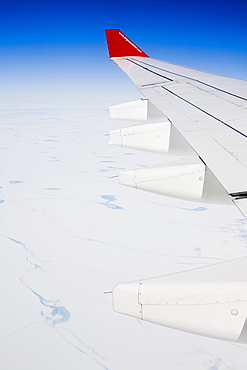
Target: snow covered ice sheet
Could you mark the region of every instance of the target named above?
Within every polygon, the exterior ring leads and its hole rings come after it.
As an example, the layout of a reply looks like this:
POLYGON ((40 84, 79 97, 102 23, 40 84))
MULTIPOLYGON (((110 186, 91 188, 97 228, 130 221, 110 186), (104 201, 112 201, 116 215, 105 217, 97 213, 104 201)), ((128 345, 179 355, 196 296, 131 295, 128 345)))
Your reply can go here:
POLYGON ((167 274, 246 255, 246 223, 234 207, 206 205, 180 201, 119 186, 116 176, 119 170, 163 163, 164 157, 107 146, 109 130, 119 127, 117 123, 109 120, 107 112, 103 109, 94 110, 81 108, 79 102, 69 106, 60 102, 16 101, 7 106, 2 103, 0 146, 1 161, 0 200, 1 229, 0 290, 1 295, 0 320, 0 363, 3 370, 102 369, 130 370, 171 369, 204 369, 213 370, 246 369, 247 346, 229 343, 201 337, 142 322, 113 312, 110 292, 117 283, 167 274))

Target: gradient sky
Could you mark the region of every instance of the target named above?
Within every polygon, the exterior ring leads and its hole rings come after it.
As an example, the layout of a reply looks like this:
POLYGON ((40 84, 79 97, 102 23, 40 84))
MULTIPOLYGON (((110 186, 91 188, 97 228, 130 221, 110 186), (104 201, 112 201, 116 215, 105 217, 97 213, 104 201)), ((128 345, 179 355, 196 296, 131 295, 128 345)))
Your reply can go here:
POLYGON ((136 1, 79 1, 75 0, 57 1, 49 1, 9 0, 1 4, 0 25, 0 98, 7 99, 12 96, 22 97, 22 95, 47 97, 57 95, 58 89, 64 98, 68 98, 77 91, 79 99, 87 95, 100 97, 107 84, 109 89, 113 88, 113 95, 116 96, 116 77, 123 91, 131 85, 122 73, 109 62, 105 40, 104 29, 109 28, 119 28, 152 57, 217 73, 247 79, 247 25, 246 21, 247 7, 247 0, 223 1, 154 1, 150 2, 136 1))

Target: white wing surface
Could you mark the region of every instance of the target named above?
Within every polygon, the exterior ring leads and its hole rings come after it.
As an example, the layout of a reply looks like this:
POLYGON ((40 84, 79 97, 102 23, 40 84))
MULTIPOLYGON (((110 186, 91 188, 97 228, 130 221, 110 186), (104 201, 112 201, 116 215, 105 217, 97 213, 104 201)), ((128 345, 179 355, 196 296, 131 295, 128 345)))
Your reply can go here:
MULTIPOLYGON (((195 155, 189 154, 195 161, 195 166, 202 162, 205 172, 198 177, 203 183, 203 189, 194 195, 181 196, 185 199, 189 199, 225 203, 237 200, 238 206, 246 217, 245 207, 241 206, 241 200, 247 197, 247 81, 221 76, 192 69, 157 60, 150 58, 119 30, 106 30, 109 51, 111 58, 129 77, 152 106, 156 107, 160 113, 159 122, 165 121, 170 123, 169 144, 171 153, 175 142, 173 139, 174 133, 180 133, 193 150, 195 155)), ((125 184, 142 189, 145 181, 145 190, 177 197, 182 197, 165 191, 161 192, 165 184, 161 184, 161 189, 151 185, 153 178, 149 176, 148 169, 144 169, 142 174, 144 178, 142 183, 134 180, 141 172, 129 174, 129 178, 125 179, 125 184)), ((178 183, 178 187, 183 184, 182 178, 178 183)), ((136 146, 141 138, 136 137, 136 146)), ((191 187, 191 181, 184 182, 191 187)), ((121 118, 127 118, 127 109, 125 109, 126 115, 121 118)), ((157 113, 154 121, 157 123, 157 113)))
MULTIPOLYGON (((119 30, 106 30, 110 57, 130 78, 143 95, 143 99, 110 107, 110 117, 117 119, 137 120, 140 124, 110 132, 110 142, 116 145, 178 156, 180 157, 169 165, 141 168, 135 170, 120 172, 119 183, 156 193, 184 199, 227 204, 232 203, 236 205, 245 217, 247 216, 247 81, 240 80, 195 70, 149 58, 145 53, 119 30)), ((242 258, 198 269, 161 277, 119 284, 113 291, 113 303, 115 311, 158 324, 210 337, 238 342, 247 343, 247 258, 242 258)))

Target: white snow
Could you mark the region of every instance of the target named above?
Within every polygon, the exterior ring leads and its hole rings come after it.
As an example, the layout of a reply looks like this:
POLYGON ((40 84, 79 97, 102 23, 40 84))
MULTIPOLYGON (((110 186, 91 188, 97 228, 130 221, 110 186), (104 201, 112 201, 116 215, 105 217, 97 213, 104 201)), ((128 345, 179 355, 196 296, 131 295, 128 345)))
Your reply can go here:
POLYGON ((104 294, 121 282, 167 274, 246 255, 246 222, 235 207, 208 205, 179 201, 121 186, 115 177, 121 169, 132 169, 139 166, 161 164, 166 161, 165 157, 108 146, 108 132, 112 129, 121 127, 121 123, 109 120, 107 112, 101 106, 93 111, 90 105, 82 107, 80 102, 71 103, 60 101, 15 100, 10 104, 2 103, 0 143, 1 162, 0 197, 1 236, 0 283, 1 304, 0 325, 0 367, 5 370, 29 370, 106 369, 129 370, 172 369, 246 370, 247 346, 200 337, 151 324, 112 312, 111 293, 104 294))

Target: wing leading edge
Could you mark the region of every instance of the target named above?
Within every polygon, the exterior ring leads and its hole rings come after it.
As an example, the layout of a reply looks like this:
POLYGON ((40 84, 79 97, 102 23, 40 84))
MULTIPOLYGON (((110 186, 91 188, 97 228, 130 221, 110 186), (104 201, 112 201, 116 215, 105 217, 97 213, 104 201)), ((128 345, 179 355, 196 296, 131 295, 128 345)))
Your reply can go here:
MULTIPOLYGON (((180 157, 169 165, 141 168, 131 171, 119 172, 119 182, 132 187, 178 198, 200 201, 227 204, 235 204, 247 219, 247 81, 240 80, 199 71, 150 58, 135 44, 119 30, 107 30, 106 33, 110 57, 130 78, 145 98, 139 100, 110 107, 110 117, 117 119, 135 120, 141 124, 110 132, 110 144, 180 157)), ((180 273, 149 279, 118 284, 113 291, 113 305, 115 311, 144 320, 185 331, 215 338, 243 343, 247 343, 247 279, 246 268, 247 258, 242 258, 180 273)))

